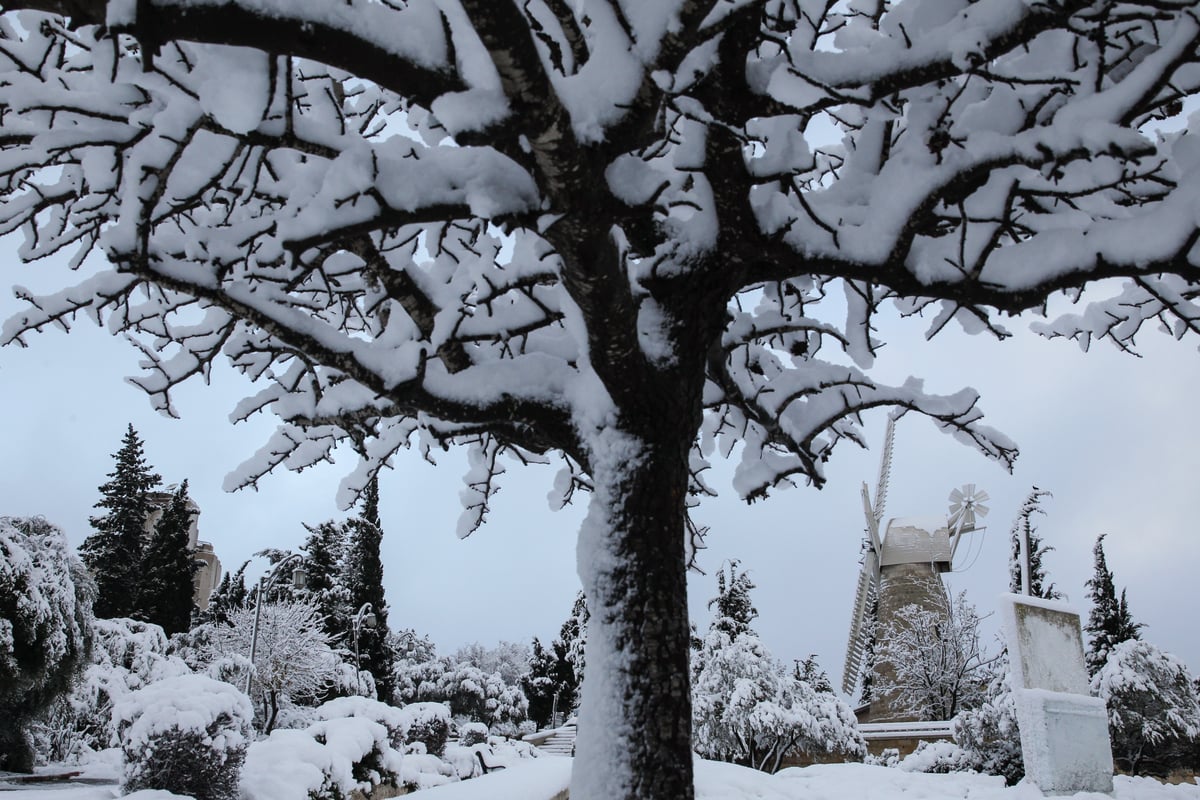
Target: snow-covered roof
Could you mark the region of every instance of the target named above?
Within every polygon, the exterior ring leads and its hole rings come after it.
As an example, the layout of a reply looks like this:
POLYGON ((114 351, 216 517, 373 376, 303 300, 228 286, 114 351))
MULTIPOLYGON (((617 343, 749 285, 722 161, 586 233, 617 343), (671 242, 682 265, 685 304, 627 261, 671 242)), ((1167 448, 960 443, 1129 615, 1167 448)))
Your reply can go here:
POLYGON ((912 563, 935 563, 949 565, 951 558, 949 531, 944 517, 907 517, 890 519, 882 544, 880 567, 912 563))

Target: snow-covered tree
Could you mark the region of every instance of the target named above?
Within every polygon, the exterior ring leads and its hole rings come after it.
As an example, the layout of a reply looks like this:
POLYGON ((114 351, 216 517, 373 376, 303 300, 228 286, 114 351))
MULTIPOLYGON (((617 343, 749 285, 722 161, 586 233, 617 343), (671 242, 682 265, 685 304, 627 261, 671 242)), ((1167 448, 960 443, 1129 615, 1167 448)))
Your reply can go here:
POLYGON ((90 662, 68 692, 62 696, 41 715, 35 728, 35 735, 40 747, 39 754, 49 761, 64 762, 85 761, 91 753, 111 747, 117 732, 113 711, 114 705, 131 693, 158 681, 193 672, 184 660, 168 653, 168 640, 161 626, 128 618, 92 619, 93 644, 90 662))
POLYGON ((192 620, 194 588, 193 583, 195 574, 199 567, 189 541, 189 530, 194 513, 188 495, 188 483, 185 479, 172 495, 146 541, 139 568, 140 575, 135 604, 137 617, 161 627, 168 636, 188 630, 192 620))
POLYGON ((1128 640, 1140 638, 1141 623, 1135 623, 1129 611, 1124 588, 1117 597, 1113 573, 1107 566, 1103 543, 1105 535, 1099 535, 1094 546, 1094 574, 1086 583, 1091 607, 1084 629, 1089 641, 1085 659, 1089 674, 1094 677, 1105 664, 1110 654, 1117 645, 1128 640))
POLYGON ((43 519, 0 517, 0 719, 0 770, 32 772, 33 754, 28 728, 34 717, 70 688, 73 679, 88 658, 92 638, 91 627, 94 587, 79 560, 73 555, 63 532, 43 519))
POLYGON ((218 622, 224 624, 228 624, 228 615, 231 610, 245 605, 249 596, 249 591, 245 582, 245 572, 249 564, 249 560, 243 562, 237 570, 232 573, 226 572, 218 586, 210 596, 208 608, 199 615, 200 623, 218 622))
POLYGON ((1051 493, 1033 486, 1010 530, 1009 591, 1015 593, 1024 593, 1022 558, 1023 547, 1029 547, 1029 570, 1030 596, 1056 600, 1062 596, 1055 588, 1053 583, 1048 581, 1043 561, 1044 555, 1055 548, 1044 544, 1032 519, 1033 515, 1046 513, 1042 506, 1043 498, 1052 497, 1051 493))
POLYGON ((398 676, 400 685, 406 689, 404 698, 408 703, 414 700, 446 704, 455 718, 464 721, 481 722, 498 731, 515 735, 518 725, 528 716, 528 701, 518 685, 508 683, 499 671, 487 672, 468 661, 459 661, 451 657, 444 657, 411 666, 406 673, 398 676))
POLYGON ((727 632, 714 625, 706 636, 702 652, 702 667, 693 683, 693 726, 695 750, 706 757, 730 761, 771 772, 777 771, 784 757, 794 753, 840 753, 855 759, 865 754, 865 746, 851 708, 831 691, 822 691, 798 677, 799 670, 789 671, 773 658, 758 636, 748 629, 731 639, 727 632))
POLYGON ((576 773, 575 800, 692 797, 689 718, 686 583, 689 502, 713 490, 702 480, 713 454, 739 454, 735 490, 753 500, 781 484, 825 481, 825 465, 839 442, 863 443, 860 412, 889 405, 930 415, 941 428, 1006 462, 1016 446, 983 425, 975 392, 933 396, 915 379, 894 387, 873 379, 878 311, 893 300, 903 315, 927 314, 930 335, 951 324, 1004 338, 1003 315, 1045 309, 1051 294, 1096 301, 1085 311, 1041 324, 1040 333, 1131 346, 1146 321, 1181 336, 1196 329, 1196 142, 1182 103, 1200 85, 1194 0, 900 0, 886 4, 817 0, 529 0, 410 0, 404 3, 18 0, 4 4, 0 232, 21 232, 20 259, 33 260, 66 249, 76 264, 95 249, 105 261, 77 287, 35 300, 3 329, 3 342, 88 314, 132 335, 149 367, 139 383, 171 414, 173 388, 223 355, 261 385, 235 413, 274 412, 282 428, 229 483, 250 486, 275 467, 305 468, 350 441, 366 454, 342 488, 343 505, 400 449, 466 445, 470 454, 463 535, 481 523, 507 464, 557 461, 560 500, 583 488, 593 493, 576 560, 593 615, 577 764, 608 764, 576 773))
POLYGON ((952 720, 953 741, 965 752, 972 768, 983 773, 1003 776, 1009 786, 1014 785, 1024 777, 1024 763, 1012 686, 1008 651, 1004 648, 995 663, 982 701, 978 707, 964 709, 952 720))
POLYGON ((102 497, 95 506, 106 510, 105 514, 89 519, 94 530, 80 546, 80 554, 95 580, 97 595, 94 611, 97 616, 107 618, 134 616, 138 610, 139 588, 144 577, 141 566, 146 520, 152 508, 149 494, 162 480, 145 461, 143 443, 131 423, 123 437, 121 447, 113 456, 116 462, 114 470, 107 475, 111 479, 99 487, 102 497))
POLYGON ((891 695, 893 706, 906 708, 920 720, 950 720, 962 710, 976 707, 982 702, 994 659, 987 654, 981 642, 980 617, 961 591, 957 596, 943 595, 941 606, 933 608, 912 604, 899 608, 891 622, 880 633, 876 658, 889 667, 881 671, 874 689, 877 695, 891 695))
POLYGON ((383 567, 380 552, 383 533, 379 511, 378 480, 372 479, 362 494, 359 516, 346 522, 347 536, 342 563, 342 580, 348 596, 349 610, 353 613, 369 603, 377 621, 374 627, 363 626, 359 632, 360 667, 373 675, 379 698, 390 698, 393 690, 392 675, 393 654, 389 647, 388 607, 383 586, 383 567))
MULTIPOLYGON (((301 548, 304 559, 304 568, 306 576, 304 588, 293 592, 285 581, 278 582, 282 597, 293 595, 301 597, 316 606, 322 619, 325 631, 331 640, 349 637, 352 616, 358 607, 351 608, 348 588, 345 584, 342 566, 347 536, 347 527, 343 522, 328 520, 313 526, 305 525, 308 534, 301 548)), ((281 554, 270 559, 275 563, 287 554, 281 554)))
POLYGON ((548 650, 542 645, 538 637, 534 637, 526 670, 520 677, 519 684, 528 704, 527 715, 540 729, 550 725, 555 706, 555 696, 558 692, 556 668, 560 662, 552 649, 548 650))
POLYGON ((556 651, 570 666, 574 679, 574 687, 576 691, 576 704, 578 700, 578 688, 583 684, 585 672, 589 622, 591 615, 587 599, 581 590, 576 597, 569 616, 560 629, 559 639, 555 644, 556 651))
POLYGON ((453 655, 453 659, 460 663, 468 663, 487 673, 498 673, 507 684, 517 684, 528 668, 531 652, 528 646, 516 642, 500 641, 496 646, 488 648, 477 642, 460 647, 453 655))
POLYGON ((1200 736, 1200 704, 1192 677, 1181 661, 1151 644, 1134 638, 1115 644, 1104 664, 1092 679, 1092 693, 1106 701, 1114 761, 1118 768, 1133 775, 1146 774, 1165 775, 1177 767, 1189 766, 1194 748, 1200 736))
POLYGON ((736 639, 740 634, 751 631, 751 624, 758 614, 750 599, 750 591, 756 587, 745 570, 739 571, 740 562, 734 559, 727 562, 717 574, 717 595, 709 601, 708 606, 713 611, 714 617, 712 626, 725 632, 732 639, 736 639))
MULTIPOLYGON (((252 695, 260 705, 263 731, 272 731, 282 703, 315 703, 339 678, 341 659, 331 646, 318 610, 313 604, 291 601, 263 602, 253 668, 252 695)), ((204 657, 209 673, 242 687, 250 651, 255 612, 254 607, 243 607, 231 610, 228 625, 214 624, 207 633, 204 657)))

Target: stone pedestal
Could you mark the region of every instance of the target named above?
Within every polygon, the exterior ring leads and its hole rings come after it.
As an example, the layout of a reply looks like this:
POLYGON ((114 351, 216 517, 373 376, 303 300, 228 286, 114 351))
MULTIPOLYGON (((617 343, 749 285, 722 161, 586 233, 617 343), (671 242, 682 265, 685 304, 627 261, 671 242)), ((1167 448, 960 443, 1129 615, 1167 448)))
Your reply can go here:
POLYGON ((1006 594, 1001 599, 1012 670, 1012 684, 1027 778, 1047 794, 1063 794, 1085 791, 1112 793, 1113 767, 1105 702, 1088 694, 1089 683, 1084 662, 1079 614, 1064 603, 1006 594))

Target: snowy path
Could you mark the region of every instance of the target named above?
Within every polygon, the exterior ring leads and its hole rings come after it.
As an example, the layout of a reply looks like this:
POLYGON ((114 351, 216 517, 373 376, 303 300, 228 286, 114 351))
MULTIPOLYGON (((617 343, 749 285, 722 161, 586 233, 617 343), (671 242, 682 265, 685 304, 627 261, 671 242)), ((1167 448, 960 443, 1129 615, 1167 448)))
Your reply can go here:
MULTIPOLYGON (((841 800, 851 797, 861 800, 1044 800, 1040 792, 1029 783, 1006 789, 1001 778, 969 774, 930 775, 904 772, 898 769, 851 764, 827 765, 785 770, 773 776, 736 766, 714 762, 697 761, 697 800, 841 800)), ((571 758, 543 758, 472 780, 424 790, 414 795, 422 800, 556 800, 568 786, 571 758)), ((1150 778, 1116 777, 1114 797, 1092 793, 1074 794, 1074 800, 1200 800, 1200 785, 1164 785, 1150 778)), ((0 800, 111 800, 119 795, 115 786, 85 786, 39 789, 8 789, 0 786, 0 800)), ((163 792, 146 791, 127 796, 131 800, 180 800, 178 796, 163 792)), ((255 798, 247 800, 291 800, 286 798, 255 798)))

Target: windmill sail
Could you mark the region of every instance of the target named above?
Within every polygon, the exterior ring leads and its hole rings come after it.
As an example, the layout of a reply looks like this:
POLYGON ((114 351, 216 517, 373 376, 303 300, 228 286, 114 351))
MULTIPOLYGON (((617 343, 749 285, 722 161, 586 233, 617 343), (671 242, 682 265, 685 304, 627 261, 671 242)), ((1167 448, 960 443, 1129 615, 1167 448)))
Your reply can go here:
POLYGON ((863 669, 867 641, 870 632, 867 617, 878 589, 879 579, 879 568, 882 546, 879 530, 879 525, 883 517, 891 466, 895 421, 889 416, 881 458, 877 485, 873 504, 866 482, 862 487, 863 508, 866 519, 867 542, 857 585, 847 644, 846 656, 843 671, 843 691, 852 695, 857 686, 863 669))
POLYGON ((867 642, 870 632, 867 618, 878 588, 878 558, 874 550, 868 550, 864 555, 856 590, 843 673, 842 690, 848 694, 853 694, 859 682, 863 668, 867 642))

